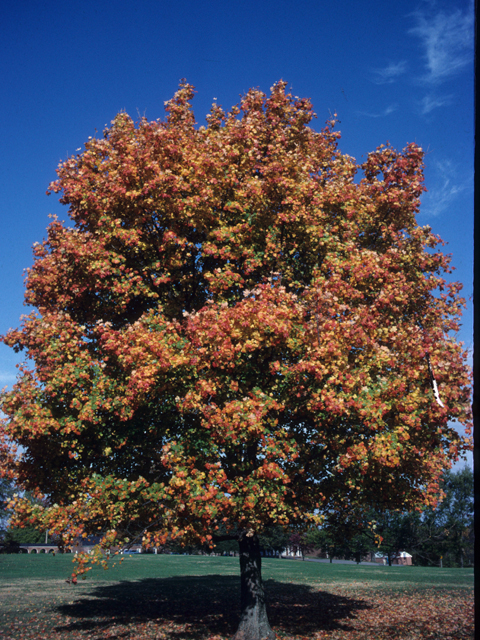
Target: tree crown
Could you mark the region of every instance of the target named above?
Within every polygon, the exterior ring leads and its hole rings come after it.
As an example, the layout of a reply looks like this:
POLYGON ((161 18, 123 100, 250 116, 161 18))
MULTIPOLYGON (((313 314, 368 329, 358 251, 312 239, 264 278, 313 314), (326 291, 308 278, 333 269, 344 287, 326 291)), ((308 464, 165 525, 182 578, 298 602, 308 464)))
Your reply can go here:
POLYGON ((3 337, 4 342, 28 356, 16 386, 2 397, 4 443, 17 442, 24 450, 19 457, 6 452, 6 467, 26 489, 51 496, 48 508, 16 500, 17 521, 38 522, 67 537, 103 530, 111 543, 116 535, 142 531, 145 541, 163 541, 167 535, 210 542, 220 529, 262 531, 266 526, 317 521, 320 514, 341 514, 367 503, 386 508, 410 508, 436 500, 439 475, 468 445, 449 422, 469 423, 469 376, 462 347, 450 334, 458 329, 462 302, 459 283, 446 283, 450 259, 435 248, 442 241, 415 221, 423 188, 423 151, 413 143, 400 152, 382 145, 361 165, 339 151, 333 118, 320 133, 308 127, 314 114, 309 100, 293 98, 279 81, 268 96, 253 89, 229 113, 214 104, 204 127, 197 127, 190 104, 194 89, 185 82, 166 106, 166 121, 134 121, 121 112, 100 139, 90 138, 82 152, 62 163, 50 188, 69 209, 72 228, 54 219, 44 242, 34 247, 35 260, 26 280, 26 302, 37 310, 25 317, 22 326, 3 337))

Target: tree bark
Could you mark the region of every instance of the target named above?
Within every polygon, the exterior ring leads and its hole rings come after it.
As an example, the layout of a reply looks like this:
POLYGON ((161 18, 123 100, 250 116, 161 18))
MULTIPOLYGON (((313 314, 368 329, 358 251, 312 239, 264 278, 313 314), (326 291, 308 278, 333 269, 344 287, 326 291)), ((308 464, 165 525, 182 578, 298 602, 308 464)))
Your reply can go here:
POLYGON ((261 575, 261 557, 258 536, 250 529, 241 533, 239 538, 241 581, 241 614, 239 626, 232 640, 274 640, 276 636, 269 623, 266 610, 265 597, 261 575))

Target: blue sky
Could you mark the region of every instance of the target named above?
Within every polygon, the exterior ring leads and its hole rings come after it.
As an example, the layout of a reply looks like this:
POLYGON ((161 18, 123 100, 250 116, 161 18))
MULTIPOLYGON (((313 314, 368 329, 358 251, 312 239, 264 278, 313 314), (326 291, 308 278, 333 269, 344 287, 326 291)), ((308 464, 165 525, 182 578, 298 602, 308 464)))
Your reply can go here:
MULTIPOLYGON (((267 91, 276 80, 285 79, 295 95, 311 98, 318 117, 313 126, 320 129, 333 112, 339 114, 340 149, 359 160, 387 139, 397 149, 414 140, 426 150, 426 187, 418 222, 430 225, 448 244, 444 251, 453 254, 454 279, 462 281, 468 304, 459 338, 472 348, 473 234, 473 43, 474 8, 472 0, 386 2, 378 0, 324 2, 299 0, 247 0, 238 2, 137 0, 133 2, 25 0, 2 7, 0 72, 3 97, 0 118, 1 141, 0 262, 0 334, 17 325, 23 312, 23 270, 32 264, 31 246, 44 238, 50 212, 66 220, 67 210, 45 192, 57 166, 124 109, 134 118, 145 115, 149 120, 164 117, 164 102, 172 97, 182 77, 198 89, 193 108, 200 125, 214 100, 228 109, 252 86, 267 91)), ((14 383, 18 356, 0 344, 0 387, 14 383)))

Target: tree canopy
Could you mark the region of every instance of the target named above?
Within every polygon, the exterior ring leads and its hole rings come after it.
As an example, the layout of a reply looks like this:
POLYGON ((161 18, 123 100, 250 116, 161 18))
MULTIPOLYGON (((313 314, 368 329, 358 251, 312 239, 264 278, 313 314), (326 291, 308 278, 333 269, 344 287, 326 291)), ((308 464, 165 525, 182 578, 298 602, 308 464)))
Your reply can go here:
POLYGON ((464 349, 455 339, 463 303, 459 283, 446 283, 450 259, 437 249, 442 240, 416 222, 423 186, 423 150, 413 143, 400 152, 382 145, 361 164, 339 151, 334 117, 317 133, 309 125, 314 115, 309 100, 293 97, 279 81, 268 95, 252 89, 227 113, 214 103, 204 126, 197 126, 191 107, 194 89, 185 82, 166 106, 166 120, 136 122, 121 112, 99 138, 89 138, 83 151, 61 163, 50 189, 69 209, 70 225, 53 219, 45 241, 34 246, 34 263, 26 278, 26 303, 36 310, 24 317, 22 326, 3 337, 4 342, 27 356, 15 387, 2 398, 6 467, 24 489, 49 496, 49 507, 33 506, 17 497, 15 523, 38 523, 66 539, 102 531, 107 544, 142 533, 144 544, 162 544, 168 537, 213 544, 217 531, 228 530, 246 544, 270 525, 303 525, 367 504, 392 509, 412 508, 436 500, 439 475, 468 446, 450 422, 468 425, 470 384, 464 349), (22 445, 17 456, 11 444, 22 445))

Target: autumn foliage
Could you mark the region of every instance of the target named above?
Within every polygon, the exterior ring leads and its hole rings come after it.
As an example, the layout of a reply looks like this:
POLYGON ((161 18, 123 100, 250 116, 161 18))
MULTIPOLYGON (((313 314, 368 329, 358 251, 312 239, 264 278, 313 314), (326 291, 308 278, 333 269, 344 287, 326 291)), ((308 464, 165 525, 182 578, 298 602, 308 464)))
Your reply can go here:
POLYGON ((33 506, 17 498, 15 522, 39 523, 67 541, 91 532, 106 534, 106 545, 141 533, 145 544, 162 544, 168 537, 212 543, 217 532, 262 531, 268 524, 298 525, 318 522, 322 514, 349 513, 366 504, 393 509, 407 509, 436 500, 439 475, 467 446, 450 422, 468 423, 469 377, 462 348, 454 339, 463 302, 459 284, 445 283, 450 259, 436 248, 442 241, 415 221, 423 188, 423 151, 413 143, 400 152, 382 145, 360 165, 338 150, 333 118, 319 134, 308 126, 314 114, 309 100, 292 97, 280 81, 268 96, 253 89, 228 114, 214 104, 204 126, 197 127, 190 104, 195 91, 185 82, 166 106, 166 121, 137 122, 121 112, 101 138, 90 138, 82 152, 62 163, 50 188, 69 208, 70 226, 53 219, 45 242, 34 247, 35 260, 26 280, 26 303, 36 309, 2 340, 28 357, 15 387, 2 398, 4 440, 8 445, 6 471, 28 490, 49 496, 49 507, 33 506), (16 456, 12 443, 23 447, 16 456))

